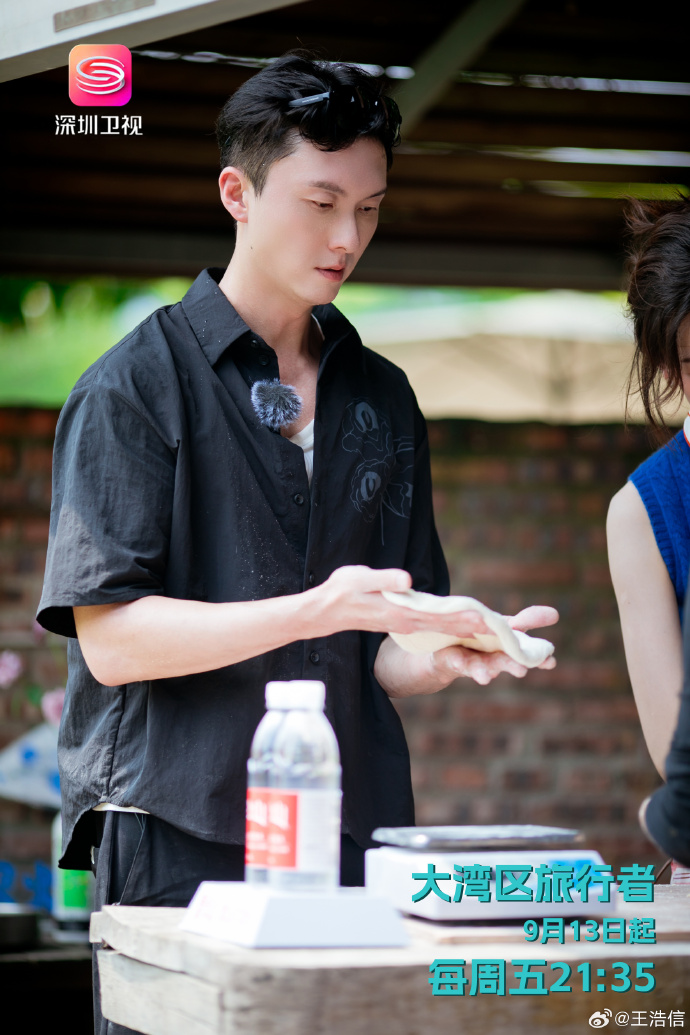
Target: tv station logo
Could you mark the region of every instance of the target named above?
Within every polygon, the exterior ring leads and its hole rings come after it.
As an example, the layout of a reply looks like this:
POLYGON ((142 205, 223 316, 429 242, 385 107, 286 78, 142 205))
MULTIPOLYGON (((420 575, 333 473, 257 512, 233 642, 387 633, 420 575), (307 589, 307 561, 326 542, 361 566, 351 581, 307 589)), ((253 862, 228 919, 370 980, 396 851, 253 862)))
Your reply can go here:
POLYGON ((121 106, 128 103, 132 95, 132 60, 130 50, 123 45, 111 44, 86 44, 73 47, 69 56, 69 97, 73 104, 80 106, 121 106))

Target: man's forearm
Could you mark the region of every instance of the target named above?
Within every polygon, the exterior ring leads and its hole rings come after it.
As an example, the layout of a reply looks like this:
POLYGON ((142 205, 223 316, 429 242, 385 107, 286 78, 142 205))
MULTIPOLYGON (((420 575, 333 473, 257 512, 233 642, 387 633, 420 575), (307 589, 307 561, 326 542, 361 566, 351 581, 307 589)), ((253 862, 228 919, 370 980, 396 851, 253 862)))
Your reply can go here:
MULTIPOLYGON (((376 570, 361 566, 346 566, 336 570, 323 584, 298 594, 245 602, 209 603, 154 595, 119 604, 79 606, 73 607, 78 636, 87 665, 99 683, 114 686, 137 681, 178 677, 222 668, 271 651, 292 642, 325 637, 346 630, 410 633, 440 631, 464 638, 488 631, 477 612, 459 612, 442 616, 414 610, 386 601, 383 591, 400 592, 410 587, 411 575, 399 569, 376 570)), ((485 685, 502 670, 521 676, 527 670, 502 654, 484 654, 458 646, 419 656, 409 655, 388 638, 382 642, 374 673, 391 697, 436 692, 464 674, 485 685)), ((552 608, 532 608, 520 614, 530 616, 525 628, 549 624, 558 619, 552 608)))
MULTIPOLYGON (((249 602, 208 603, 157 596, 143 597, 128 603, 74 607, 77 632, 87 665, 96 679, 106 685, 120 685, 127 682, 183 676, 229 666, 296 641, 326 636, 345 630, 416 632, 433 628, 438 618, 387 602, 382 595, 383 590, 401 591, 411 586, 410 574, 398 569, 375 570, 359 565, 337 569, 323 584, 301 593, 249 602)), ((473 612, 446 617, 458 635, 468 636, 485 630, 482 620, 473 612)))
POLYGON ((213 670, 239 662, 309 636, 308 628, 313 622, 313 602, 308 591, 302 594, 248 602, 210 603, 155 596, 144 597, 129 603, 99 607, 74 608, 78 636, 88 666, 95 677, 105 685, 119 685, 140 680, 166 678, 213 670))

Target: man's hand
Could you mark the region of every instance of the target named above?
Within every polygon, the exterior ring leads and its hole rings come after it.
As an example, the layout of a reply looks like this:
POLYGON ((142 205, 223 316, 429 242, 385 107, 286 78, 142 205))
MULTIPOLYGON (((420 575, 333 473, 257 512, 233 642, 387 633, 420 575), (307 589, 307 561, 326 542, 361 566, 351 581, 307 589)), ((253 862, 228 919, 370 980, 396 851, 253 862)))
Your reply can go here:
POLYGON ((345 566, 338 569, 320 586, 310 591, 312 613, 320 636, 347 630, 406 633, 425 631, 442 631, 461 637, 470 637, 476 633, 490 633, 480 615, 474 611, 457 612, 450 615, 436 615, 389 603, 382 595, 383 591, 402 592, 412 587, 412 580, 410 574, 400 569, 373 569, 363 566, 345 566))
MULTIPOLYGON (((502 652, 486 653, 456 645, 425 655, 412 655, 404 651, 388 637, 380 646, 375 665, 375 676, 391 698, 424 694, 431 694, 445 688, 457 678, 466 676, 485 686, 504 671, 521 679, 529 670, 502 652)), ((525 609, 514 616, 506 616, 510 626, 521 632, 556 624, 560 616, 553 607, 535 605, 525 609)), ((539 667, 551 670, 557 664, 553 656, 546 659, 539 667)), ((457 614, 444 617, 457 618, 457 614)), ((463 617, 471 612, 462 612, 463 617)), ((450 628, 442 631, 454 632, 450 628)), ((457 635, 467 635, 458 631, 457 635)))

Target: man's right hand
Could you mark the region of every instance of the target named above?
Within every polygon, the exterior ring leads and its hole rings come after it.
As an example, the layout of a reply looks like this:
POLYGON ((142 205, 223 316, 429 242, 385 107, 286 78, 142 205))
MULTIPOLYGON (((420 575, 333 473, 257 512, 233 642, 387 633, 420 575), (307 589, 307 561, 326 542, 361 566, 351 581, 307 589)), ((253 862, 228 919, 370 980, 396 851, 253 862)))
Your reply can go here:
POLYGON ((471 637, 474 633, 490 633, 480 615, 474 611, 456 612, 450 615, 430 614, 388 602, 382 595, 383 591, 402 592, 412 587, 412 577, 402 569, 374 569, 364 566, 345 566, 338 569, 320 586, 308 592, 314 602, 314 620, 317 630, 310 635, 326 635, 347 630, 406 633, 425 631, 439 631, 462 637, 471 637))

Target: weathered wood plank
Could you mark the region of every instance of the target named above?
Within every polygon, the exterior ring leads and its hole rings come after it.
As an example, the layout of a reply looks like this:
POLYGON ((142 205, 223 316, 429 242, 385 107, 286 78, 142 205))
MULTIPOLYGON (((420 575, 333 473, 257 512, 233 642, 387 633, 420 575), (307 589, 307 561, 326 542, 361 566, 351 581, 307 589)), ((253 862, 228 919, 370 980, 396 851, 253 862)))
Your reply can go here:
MULTIPOLYGON (((203 981, 130 960, 120 954, 100 950, 104 1016, 150 1035, 327 1035, 411 1035, 487 1035, 513 1035, 517 1033, 545 1035, 581 1035, 593 1010, 683 1009, 687 1007, 690 970, 688 957, 663 957, 656 960, 657 989, 652 996, 632 991, 622 996, 612 992, 586 994, 572 980, 573 992, 564 995, 526 996, 465 995, 461 997, 433 997, 428 982, 428 965, 413 970, 401 967, 291 970, 270 968, 239 968, 233 988, 222 991, 203 981)), ((615 956, 597 960, 597 966, 605 966, 610 983, 615 956)), ((482 959, 501 959, 488 944, 481 949, 482 959)), ((508 958, 532 955, 514 948, 508 958)), ((547 972, 547 986, 561 974, 547 972)), ((517 985, 509 976, 508 989, 517 985)))
POLYGON ((221 1030, 221 995, 219 989, 211 984, 183 974, 175 974, 168 970, 142 963, 108 949, 99 949, 98 956, 102 1011, 105 1018, 148 1035, 209 1035, 221 1030))

